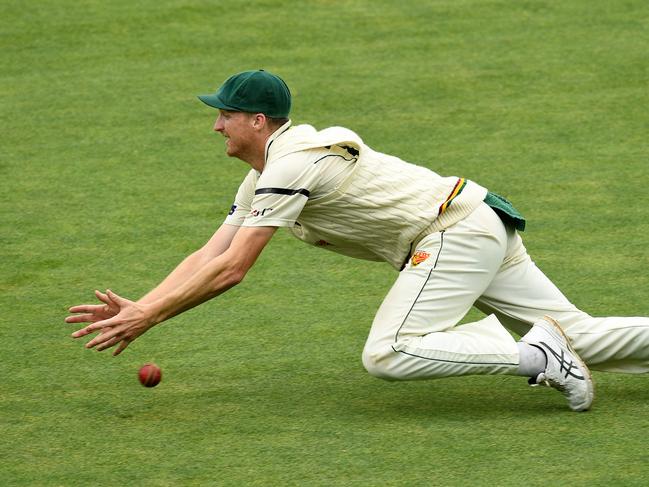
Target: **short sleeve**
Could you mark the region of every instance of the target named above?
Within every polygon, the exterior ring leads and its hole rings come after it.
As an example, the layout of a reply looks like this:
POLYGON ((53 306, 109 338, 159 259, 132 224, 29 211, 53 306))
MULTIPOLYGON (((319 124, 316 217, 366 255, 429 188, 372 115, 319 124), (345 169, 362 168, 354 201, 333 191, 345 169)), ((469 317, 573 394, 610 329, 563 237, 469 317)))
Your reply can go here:
POLYGON ((320 165, 316 163, 322 150, 298 151, 273 161, 265 167, 256 184, 250 210, 242 226, 261 226, 292 227, 318 183, 320 165))
POLYGON ((237 192, 234 202, 227 215, 224 221, 225 224, 240 226, 243 224, 246 217, 250 212, 255 190, 255 188, 259 173, 253 169, 251 169, 241 184, 237 192))

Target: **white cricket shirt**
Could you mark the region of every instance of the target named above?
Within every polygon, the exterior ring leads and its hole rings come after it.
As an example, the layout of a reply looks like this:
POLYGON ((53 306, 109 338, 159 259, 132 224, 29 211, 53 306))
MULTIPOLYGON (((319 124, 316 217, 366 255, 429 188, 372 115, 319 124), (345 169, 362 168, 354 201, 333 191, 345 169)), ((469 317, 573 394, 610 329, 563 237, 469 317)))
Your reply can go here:
POLYGON ((241 184, 231 210, 223 223, 239 226, 263 226, 286 227, 296 237, 307 243, 353 257, 387 262, 399 270, 412 251, 413 244, 426 234, 444 229, 468 215, 484 200, 487 190, 473 182, 455 177, 442 177, 430 170, 372 150, 352 131, 336 126, 319 132, 309 125, 291 126, 289 121, 270 137, 266 146, 266 162, 262 173, 252 169, 241 184))

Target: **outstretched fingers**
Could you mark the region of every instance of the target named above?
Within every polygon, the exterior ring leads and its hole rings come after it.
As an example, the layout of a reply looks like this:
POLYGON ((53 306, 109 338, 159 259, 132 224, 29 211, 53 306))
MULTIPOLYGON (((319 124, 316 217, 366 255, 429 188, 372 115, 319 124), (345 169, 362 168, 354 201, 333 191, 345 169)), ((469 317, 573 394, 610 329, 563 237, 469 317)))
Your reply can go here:
POLYGON ((78 330, 70 335, 74 338, 79 338, 87 335, 107 327, 113 326, 117 324, 117 319, 116 321, 115 317, 99 321, 98 321, 78 330))
POLYGON ((102 343, 97 345, 96 348, 97 351, 102 351, 104 350, 112 347, 121 341, 123 339, 119 336, 115 336, 104 342, 102 343))
POLYGON ((83 323, 88 325, 74 332, 71 336, 76 339, 98 332, 96 336, 92 337, 84 346, 89 349, 95 348, 98 352, 117 346, 113 355, 119 355, 135 339, 155 324, 150 316, 148 316, 146 307, 118 295, 110 290, 105 292, 95 291, 96 298, 104 304, 97 305, 81 305, 70 308, 70 312, 79 314, 65 318, 67 323, 83 323))
POLYGON ((96 289, 95 295, 102 304, 85 304, 74 306, 69 308, 69 312, 74 314, 65 319, 66 323, 94 323, 106 320, 118 314, 120 310, 120 306, 110 294, 110 291, 103 293, 96 289))
POLYGON ((88 322, 90 323, 98 321, 97 315, 93 313, 89 313, 87 314, 83 314, 65 317, 65 323, 83 323, 88 322))
POLYGON ((82 304, 84 305, 79 305, 71 307, 67 310, 71 313, 91 313, 103 310, 106 305, 82 304))
POLYGON ((123 340, 122 340, 116 350, 113 352, 113 356, 116 356, 120 354, 123 350, 127 348, 130 343, 130 341, 125 339, 123 340))
MULTIPOLYGON (((107 343, 115 339, 123 339, 123 331, 122 327, 114 326, 112 328, 104 329, 96 336, 85 345, 86 348, 93 348, 97 346, 102 346, 107 343)), ((106 347, 100 348, 102 349, 106 347)))
POLYGON ((95 290, 95 295, 99 300, 108 305, 113 307, 117 305, 114 301, 110 296, 110 291, 107 291, 107 293, 103 293, 99 290, 95 290))

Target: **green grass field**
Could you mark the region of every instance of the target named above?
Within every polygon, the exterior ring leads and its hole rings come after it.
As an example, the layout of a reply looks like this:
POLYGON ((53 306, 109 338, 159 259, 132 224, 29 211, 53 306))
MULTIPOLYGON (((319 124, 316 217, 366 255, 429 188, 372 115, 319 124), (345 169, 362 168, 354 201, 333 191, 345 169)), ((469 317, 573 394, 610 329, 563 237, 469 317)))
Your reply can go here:
POLYGON ((517 377, 469 377, 426 382, 386 383, 368 376, 361 366, 360 354, 375 311, 396 275, 387 265, 352 260, 310 248, 280 232, 243 283, 225 295, 153 329, 117 358, 87 350, 68 335, 76 328, 63 322, 68 306, 92 300, 92 289, 110 289, 135 299, 157 284, 185 255, 204 243, 222 220, 248 166, 224 155, 223 139, 210 131, 216 114, 194 96, 214 90, 230 73, 261 67, 282 75, 294 92, 293 122, 350 127, 374 148, 429 167, 442 174, 466 176, 512 199, 529 219, 524 242, 539 265, 577 305, 594 315, 649 315, 648 85, 649 7, 645 0, 491 1, 286 0, 6 1, 0 2, 0 174, 2 271, 0 282, 0 484, 10 486, 345 486, 523 486, 642 486, 649 476, 649 378, 596 372, 597 400, 591 413, 572 414, 555 391, 532 389, 517 377), (140 364, 154 360, 163 367, 163 381, 156 389, 141 388, 136 377, 140 364))

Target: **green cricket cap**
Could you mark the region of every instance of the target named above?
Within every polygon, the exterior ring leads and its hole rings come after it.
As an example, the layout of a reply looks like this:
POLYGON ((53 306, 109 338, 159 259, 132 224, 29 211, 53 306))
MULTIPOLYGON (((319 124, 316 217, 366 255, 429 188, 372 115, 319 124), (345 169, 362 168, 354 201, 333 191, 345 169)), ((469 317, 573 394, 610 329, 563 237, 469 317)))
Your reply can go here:
POLYGON ((276 118, 288 118, 291 106, 291 96, 288 86, 280 77, 264 70, 253 70, 239 73, 232 76, 223 83, 214 94, 203 95, 197 96, 201 101, 212 107, 225 110, 254 113, 262 113, 269 117, 276 118))

